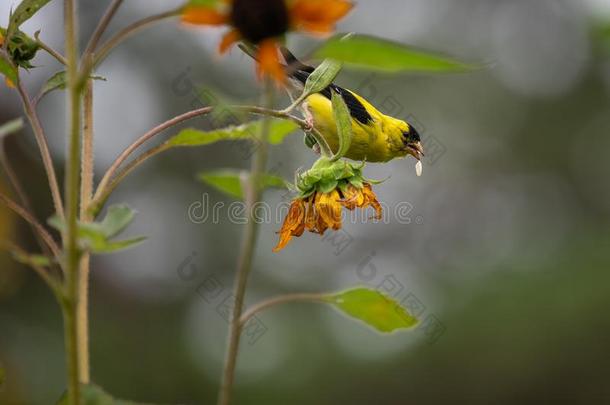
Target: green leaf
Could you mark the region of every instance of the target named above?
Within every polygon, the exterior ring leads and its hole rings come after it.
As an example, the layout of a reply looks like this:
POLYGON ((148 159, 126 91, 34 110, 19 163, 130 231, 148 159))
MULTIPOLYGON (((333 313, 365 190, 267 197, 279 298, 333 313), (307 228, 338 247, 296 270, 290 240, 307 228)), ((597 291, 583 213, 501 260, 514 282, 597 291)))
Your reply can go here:
POLYGON ((25 254, 21 252, 12 252, 14 259, 18 262, 29 266, 40 267, 47 267, 51 265, 51 260, 47 257, 43 255, 31 254, 25 254))
POLYGON ((215 8, 218 4, 219 0, 188 0, 190 1, 186 4, 189 6, 194 6, 211 7, 215 8))
MULTIPOLYGON (((129 248, 144 241, 146 237, 139 237, 131 239, 118 241, 109 240, 123 231, 132 221, 136 213, 125 205, 110 206, 105 217, 101 222, 84 223, 78 222, 78 239, 80 248, 85 251, 89 251, 93 253, 110 253, 129 248)), ((52 216, 48 221, 49 225, 63 233, 65 229, 65 222, 56 216, 52 216)))
MULTIPOLYGON (((57 72, 48 79, 44 85, 39 96, 41 98, 51 92, 55 90, 62 90, 66 88, 67 84, 67 78, 65 70, 57 72)), ((107 79, 101 76, 90 76, 91 79, 95 80, 99 80, 106 81, 107 79)))
POLYGON ((242 180, 246 181, 246 172, 237 172, 233 170, 220 170, 218 171, 201 173, 198 178, 203 182, 228 195, 239 199, 243 199, 242 180))
POLYGON ((318 59, 331 58, 355 67, 386 72, 419 71, 437 72, 462 71, 473 69, 473 66, 436 54, 423 51, 399 43, 364 35, 353 35, 346 37, 333 37, 326 42, 314 53, 314 57, 318 59))
POLYGON ((325 59, 311 74, 308 78, 305 84, 303 94, 305 95, 309 95, 320 92, 330 85, 334 80, 342 68, 342 63, 336 61, 331 59, 325 59))
POLYGON ((89 240, 89 244, 88 247, 91 252, 98 254, 102 254, 113 253, 119 251, 128 249, 137 245, 141 243, 148 238, 142 236, 130 239, 117 241, 111 241, 94 238, 94 239, 89 240))
POLYGON ((26 21, 30 18, 51 0, 23 0, 10 16, 9 25, 7 29, 8 33, 7 37, 11 37, 14 32, 26 21))
POLYGON ((240 140, 254 138, 257 136, 258 121, 254 121, 249 123, 238 126, 231 126, 224 128, 215 130, 207 131, 198 130, 193 128, 188 128, 181 131, 176 135, 168 140, 167 144, 173 147, 184 147, 203 146, 225 140, 240 140))
MULTIPOLYGON (((135 402, 116 399, 99 387, 93 384, 82 384, 80 387, 80 401, 81 405, 139 405, 135 402)), ((56 405, 69 405, 67 393, 64 393, 56 405)))
POLYGON ((268 142, 273 145, 277 145, 282 143, 287 136, 291 134, 295 131, 301 127, 292 121, 279 119, 272 119, 271 122, 268 137, 268 142))
MULTIPOLYGON (((168 140, 167 144, 173 147, 191 147, 207 145, 221 141, 230 140, 258 139, 261 129, 262 121, 258 120, 237 126, 230 126, 225 128, 208 131, 199 130, 192 128, 188 128, 183 130, 168 140)), ((295 131, 299 127, 293 122, 280 119, 272 119, 270 124, 269 135, 269 142, 272 144, 280 144, 286 136, 295 131)))
POLYGON ((357 288, 337 293, 332 296, 330 300, 337 308, 346 314, 363 322, 380 332, 388 333, 398 329, 410 328, 417 324, 418 320, 410 314, 401 306, 397 302, 376 290, 364 288, 357 288))
POLYGON ((14 84, 17 84, 18 80, 18 76, 17 69, 9 59, 4 52, 0 52, 0 73, 2 74, 9 80, 14 84))
MULTIPOLYGON (((202 173, 198 176, 201 181, 230 196, 239 199, 244 199, 243 182, 247 180, 248 172, 226 169, 224 170, 220 170, 202 173)), ((285 181, 280 177, 268 174, 263 174, 259 176, 259 186, 261 189, 274 188, 285 188, 287 185, 285 181)))
POLYGON ((24 125, 24 122, 22 118, 17 118, 0 125, 0 138, 14 133, 22 129, 24 125))
POLYGON ((332 99, 333 115, 336 122, 339 141, 339 148, 333 159, 338 159, 344 156, 350 148, 352 140, 352 130, 351 117, 348 108, 341 95, 332 90, 332 99))
POLYGON ((120 205, 114 205, 109 207, 106 215, 100 224, 100 229, 106 238, 110 238, 115 236, 122 232, 133 220, 136 212, 126 205, 122 204, 120 205))

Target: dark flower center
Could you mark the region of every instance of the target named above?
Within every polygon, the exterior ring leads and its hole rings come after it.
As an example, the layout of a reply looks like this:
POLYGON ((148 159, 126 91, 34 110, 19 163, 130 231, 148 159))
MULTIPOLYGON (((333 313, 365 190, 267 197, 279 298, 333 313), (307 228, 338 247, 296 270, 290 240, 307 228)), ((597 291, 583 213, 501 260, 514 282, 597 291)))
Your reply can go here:
POLYGON ((234 0, 231 13, 231 20, 233 25, 241 34, 246 39, 256 44, 265 39, 281 36, 289 29, 289 17, 287 8, 284 0, 234 0))

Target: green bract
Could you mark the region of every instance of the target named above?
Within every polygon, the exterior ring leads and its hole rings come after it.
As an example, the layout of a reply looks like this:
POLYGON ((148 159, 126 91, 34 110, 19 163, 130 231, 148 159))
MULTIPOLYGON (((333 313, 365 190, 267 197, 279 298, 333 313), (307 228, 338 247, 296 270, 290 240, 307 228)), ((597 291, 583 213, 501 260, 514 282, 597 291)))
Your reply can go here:
POLYGON ((350 184, 358 188, 362 188, 365 180, 362 174, 364 163, 353 164, 345 160, 340 160, 333 162, 328 157, 322 157, 307 171, 297 175, 296 183, 296 187, 299 192, 299 197, 304 198, 310 195, 316 191, 327 193, 336 188, 343 190, 350 184))
POLYGON ((30 62, 35 56, 40 47, 38 43, 27 35, 18 30, 14 34, 7 38, 7 30, 0 27, 0 34, 7 43, 6 48, 11 59, 15 65, 28 69, 33 67, 30 62))

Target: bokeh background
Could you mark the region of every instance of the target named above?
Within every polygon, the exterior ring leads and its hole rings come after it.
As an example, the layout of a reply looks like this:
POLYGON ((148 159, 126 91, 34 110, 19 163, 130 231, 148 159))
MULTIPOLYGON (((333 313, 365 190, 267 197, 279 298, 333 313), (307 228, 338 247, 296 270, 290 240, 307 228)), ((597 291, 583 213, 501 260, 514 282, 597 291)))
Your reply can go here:
MULTIPOLYGON (((422 317, 422 327, 384 337, 322 305, 293 304, 260 315, 263 332, 246 339, 240 355, 235 404, 559 404, 610 404, 609 368, 610 315, 610 186, 610 0, 462 0, 361 0, 339 30, 372 34, 488 64, 489 68, 465 74, 387 76, 344 70, 338 83, 359 91, 385 112, 415 121, 431 151, 421 178, 416 178, 412 159, 367 167, 369 178, 392 177, 376 190, 389 207, 405 206, 407 221, 390 220, 388 224, 348 224, 339 239, 305 235, 279 254, 271 253, 279 226, 275 220, 263 225, 246 303, 285 292, 337 290, 363 284, 384 288, 422 317)), ((93 260, 91 354, 93 379, 116 397, 154 403, 208 404, 215 401, 227 327, 221 308, 230 291, 242 226, 227 219, 229 198, 196 181, 197 172, 217 168, 248 168, 247 147, 219 144, 204 148, 169 152, 139 169, 117 191, 111 201, 128 203, 140 213, 128 233, 150 237, 141 247, 117 255, 97 257, 93 260), (224 202, 219 221, 193 221, 188 209, 206 197, 211 205, 224 202)), ((260 91, 251 62, 236 50, 222 60, 214 52, 222 30, 186 28, 169 20, 132 39, 110 56, 97 72, 109 81, 95 83, 96 166, 98 177, 122 149, 152 126, 198 105, 197 94, 213 94, 225 101, 255 102, 260 91)), ((0 364, 6 376, 0 391, 1 404, 53 404, 65 388, 61 315, 52 297, 35 274, 0 253, 0 364)), ((50 216, 51 203, 29 128, 8 141, 9 154, 33 197, 39 218, 50 216)), ((302 134, 295 134, 272 152, 270 167, 287 179, 316 158, 302 143, 302 134)), ((39 109, 60 169, 64 148, 63 94, 57 93, 42 102, 39 109)), ((23 27, 29 34, 42 27, 42 38, 60 50, 62 46, 61 3, 53 2, 23 27)), ((128 0, 109 29, 115 31, 133 20, 180 5, 178 1, 128 0)), ((28 228, 0 207, 0 235, 35 248, 28 228)), ((41 52, 25 81, 33 90, 60 67, 41 52)), ((108 2, 82 0, 83 43, 108 2)), ((0 89, 0 123, 22 115, 13 90, 0 89)), ((316 41, 293 35, 288 41, 297 54, 305 54, 316 41)), ((273 207, 282 202, 283 192, 268 192, 265 200, 273 207)), ((5 21, 16 0, 0 4, 0 21, 5 21)), ((200 128, 210 127, 209 119, 189 123, 200 128)))

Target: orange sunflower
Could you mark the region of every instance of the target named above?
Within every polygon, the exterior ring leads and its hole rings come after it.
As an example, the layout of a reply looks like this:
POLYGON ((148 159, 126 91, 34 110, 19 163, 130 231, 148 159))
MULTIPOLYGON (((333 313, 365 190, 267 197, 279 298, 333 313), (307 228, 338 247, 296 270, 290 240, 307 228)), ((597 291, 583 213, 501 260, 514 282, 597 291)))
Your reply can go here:
POLYGON ((285 247, 293 237, 300 237, 305 230, 322 235, 329 229, 338 231, 342 226, 342 208, 352 209, 372 207, 375 211, 375 219, 382 219, 382 207, 372 189, 371 182, 363 179, 361 171, 362 165, 358 167, 345 161, 331 162, 325 158, 321 158, 311 169, 299 177, 297 184, 300 195, 292 201, 287 215, 279 232, 280 237, 277 245, 272 251, 277 252, 285 247))
POLYGON ((219 45, 219 51, 222 55, 236 42, 244 40, 258 46, 258 58, 257 73, 259 77, 270 76, 280 83, 284 83, 286 79, 285 73, 280 61, 278 50, 278 46, 285 34, 290 31, 301 31, 313 34, 327 34, 334 31, 336 23, 350 11, 353 6, 353 2, 346 0, 219 0, 209 5, 200 5, 192 4, 185 7, 182 12, 182 22, 191 24, 215 26, 227 25, 231 28, 224 36, 219 45))

